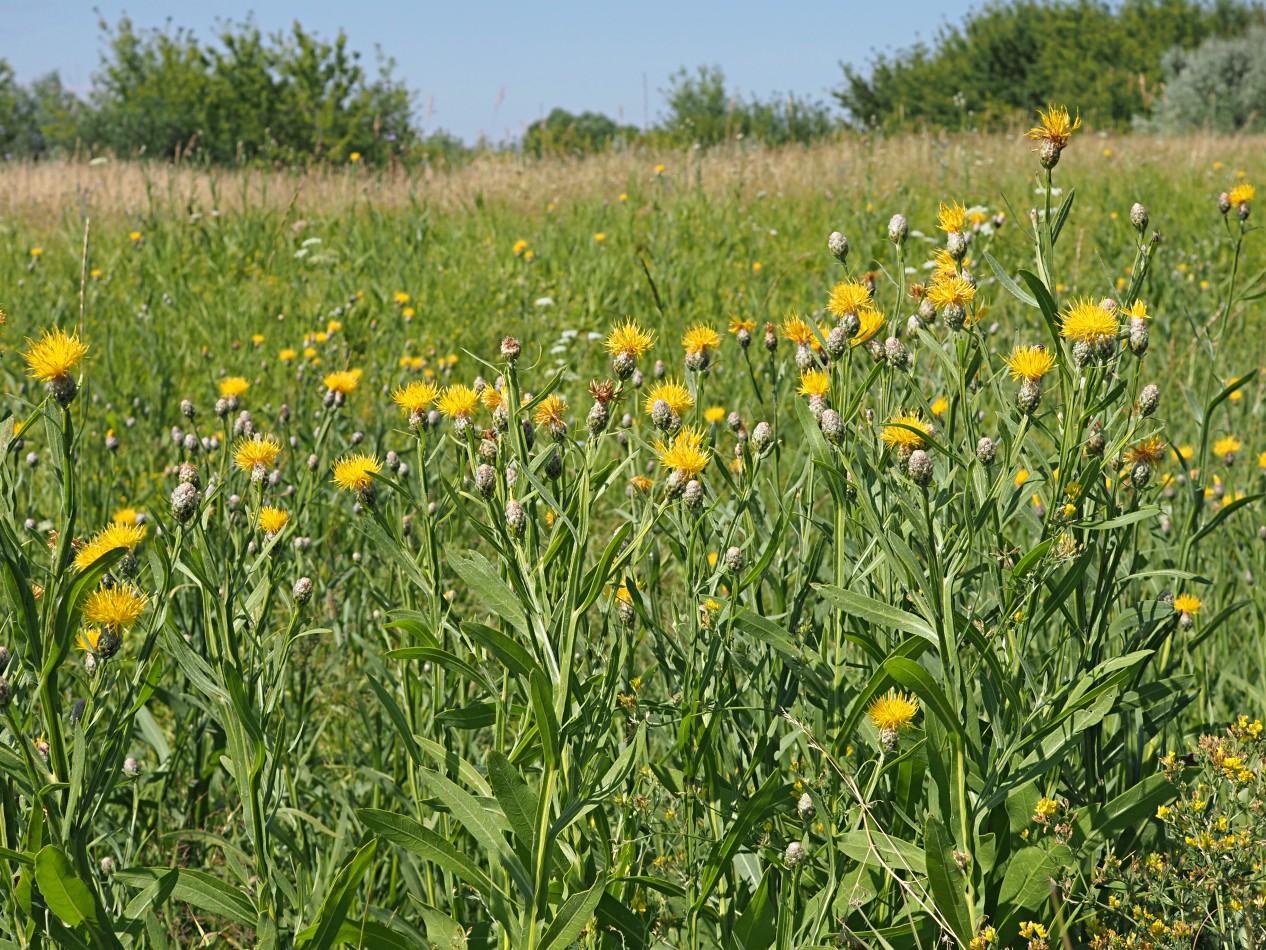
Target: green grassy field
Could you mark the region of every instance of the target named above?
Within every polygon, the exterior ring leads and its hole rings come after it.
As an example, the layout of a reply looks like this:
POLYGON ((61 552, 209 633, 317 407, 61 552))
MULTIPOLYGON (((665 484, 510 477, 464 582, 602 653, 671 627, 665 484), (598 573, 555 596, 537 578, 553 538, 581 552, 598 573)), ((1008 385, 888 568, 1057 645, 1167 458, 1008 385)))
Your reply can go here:
POLYGON ((602 156, 568 164, 493 158, 449 174, 223 171, 116 164, 0 168, 0 363, 5 381, 0 525, 4 602, 0 745, 0 947, 933 947, 1252 947, 1261 941, 1266 845, 1259 716, 1266 710, 1265 547, 1261 209, 1216 202, 1262 177, 1260 139, 1105 137, 1079 131, 1046 181, 1022 137, 853 139, 812 148, 602 156), (88 345, 80 360, 72 341, 38 342, 54 326, 88 345), (850 244, 843 262, 827 246, 836 229, 850 244), (897 244, 887 234, 899 212, 910 232, 897 244))

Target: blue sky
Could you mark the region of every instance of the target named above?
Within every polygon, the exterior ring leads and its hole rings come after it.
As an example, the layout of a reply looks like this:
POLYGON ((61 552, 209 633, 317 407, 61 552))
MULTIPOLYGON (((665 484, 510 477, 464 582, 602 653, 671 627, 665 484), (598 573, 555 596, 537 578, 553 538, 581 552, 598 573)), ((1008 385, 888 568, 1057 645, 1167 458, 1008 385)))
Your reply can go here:
POLYGON ((625 3, 568 0, 506 3, 309 0, 306 4, 263 2, 160 3, 149 0, 83 2, 24 0, 0 3, 0 52, 24 82, 55 68, 76 91, 86 90, 98 65, 101 44, 94 7, 112 24, 125 10, 139 26, 181 25, 208 39, 217 18, 239 20, 251 13, 266 32, 286 27, 296 19, 327 38, 345 28, 352 45, 371 59, 375 45, 397 60, 397 73, 417 94, 416 108, 425 129, 445 128, 471 141, 483 133, 495 141, 520 135, 525 126, 555 106, 601 111, 636 126, 659 115, 669 76, 680 67, 714 63, 724 69, 731 86, 746 95, 790 91, 823 101, 840 78, 839 61, 864 64, 874 50, 893 50, 932 36, 946 20, 957 22, 976 4, 962 0, 901 0, 885 3, 730 0, 726 3, 659 0, 625 3))

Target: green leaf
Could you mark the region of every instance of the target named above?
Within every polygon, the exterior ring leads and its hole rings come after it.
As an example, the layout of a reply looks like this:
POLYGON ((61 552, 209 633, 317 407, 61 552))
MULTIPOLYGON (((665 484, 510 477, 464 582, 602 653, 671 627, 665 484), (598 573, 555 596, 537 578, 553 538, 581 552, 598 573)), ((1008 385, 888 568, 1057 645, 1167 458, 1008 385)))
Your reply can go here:
POLYGON ((925 709, 934 712, 946 728, 956 733, 966 742, 966 734, 960 718, 951 708, 941 688, 926 670, 915 661, 900 657, 894 657, 884 661, 883 668, 898 684, 914 692, 921 700, 925 709))
POLYGON ((297 946, 304 946, 310 944, 313 950, 331 950, 337 940, 340 929, 356 896, 356 892, 369 867, 378 844, 377 839, 373 839, 361 847, 338 873, 324 899, 313 924, 297 936, 297 946))
POLYGON ((541 943, 542 950, 564 950, 572 944, 593 917, 596 909, 604 894, 605 881, 601 878, 586 891, 570 896, 563 904, 543 935, 541 943))
POLYGON ((421 757, 415 737, 409 727, 403 712, 394 698, 377 680, 370 676, 366 678, 370 686, 378 697, 394 726, 404 745, 406 751, 415 763, 420 763, 421 757))
POLYGON ((53 845, 47 845, 38 852, 35 861, 35 880, 47 906, 57 917, 71 927, 76 927, 85 921, 93 918, 95 911, 94 899, 89 888, 76 874, 69 858, 62 850, 53 845))
POLYGON ((559 725, 555 713, 552 691, 547 677, 538 669, 530 675, 530 690, 534 717, 541 743, 541 748, 546 769, 553 771, 558 768, 561 754, 561 742, 559 725))
POLYGON ((1035 309, 1039 306, 1037 300, 1030 294, 1022 289, 1007 273, 999 263, 986 251, 982 256, 1002 286, 1018 300, 1035 309))
POLYGON ((971 914, 967 903, 964 874, 953 857, 954 848, 953 843, 940 820, 929 814, 925 824, 925 852, 929 885, 938 910, 954 933, 964 945, 972 938, 971 914))
POLYGON ((885 628, 923 637, 936 646, 939 642, 935 629, 918 615, 902 610, 861 594, 831 585, 813 585, 825 598, 851 615, 885 628))
POLYGON ((1014 854, 1008 864, 998 894, 999 926, 1005 926, 1022 911, 1038 911, 1050 899, 1051 881, 1059 879, 1065 866, 1071 863, 1074 857, 1066 845, 1056 845, 1049 851, 1035 846, 1025 847, 1014 854))
POLYGON ((258 911, 246 895, 231 885, 202 871, 183 868, 177 869, 159 867, 116 870, 114 877, 121 883, 134 888, 144 888, 174 871, 178 870, 178 879, 171 893, 172 898, 190 904, 200 910, 236 923, 245 928, 254 929, 257 923, 258 911))
POLYGON ((363 808, 357 810, 357 815, 369 830, 415 855, 445 870, 486 896, 492 893, 493 885, 487 874, 462 852, 436 832, 410 817, 377 809, 363 808))
POLYGON ((534 823, 538 805, 534 794, 507 757, 501 752, 495 750, 490 752, 487 758, 488 779, 494 794, 512 828, 516 838, 530 846, 535 834, 534 823))
POLYGON ((490 610, 508 622, 525 635, 529 633, 528 619, 514 591, 499 575, 493 564, 483 555, 475 551, 467 552, 449 551, 447 557, 449 564, 477 598, 490 610))
POLYGON ((507 634, 481 623, 469 621, 461 624, 461 631, 472 640, 485 646, 506 669, 517 676, 526 677, 538 666, 529 651, 507 634))
POLYGON ((724 838, 714 844, 702 870, 700 888, 692 909, 696 913, 702 908, 746 841, 751 830, 771 812, 779 808, 785 808, 790 787, 779 780, 778 772, 773 772, 764 782, 755 794, 744 800, 736 818, 724 838))
POLYGON ((922 876, 926 874, 926 863, 924 851, 913 843, 890 836, 878 830, 860 829, 845 833, 837 839, 839 850, 857 862, 874 866, 886 866, 885 870, 902 870, 922 876))

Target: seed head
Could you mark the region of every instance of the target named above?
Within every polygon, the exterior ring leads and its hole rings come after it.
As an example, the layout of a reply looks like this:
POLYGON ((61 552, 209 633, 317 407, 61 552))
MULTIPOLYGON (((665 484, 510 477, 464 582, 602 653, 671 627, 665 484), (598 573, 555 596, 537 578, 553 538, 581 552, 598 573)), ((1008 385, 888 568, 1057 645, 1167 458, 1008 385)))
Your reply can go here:
POLYGON ((802 820, 808 821, 813 819, 816 814, 816 810, 809 792, 803 792, 798 801, 797 808, 798 814, 802 820))
POLYGON ((521 352, 521 345, 515 337, 511 336, 506 336, 502 341, 500 350, 502 359, 508 363, 513 365, 518 358, 521 352))
POLYGON ((833 409, 827 408, 822 411, 819 421, 820 428, 829 442, 836 445, 842 444, 845 432, 845 428, 839 413, 833 409))
POLYGON ((477 467, 474 480, 477 491, 485 499, 491 498, 496 489, 496 473, 492 466, 485 463, 477 467))
POLYGON ((527 522, 526 512, 521 503, 516 499, 510 499, 507 503, 505 510, 505 519, 507 528, 512 536, 517 538, 521 537, 525 529, 527 522))

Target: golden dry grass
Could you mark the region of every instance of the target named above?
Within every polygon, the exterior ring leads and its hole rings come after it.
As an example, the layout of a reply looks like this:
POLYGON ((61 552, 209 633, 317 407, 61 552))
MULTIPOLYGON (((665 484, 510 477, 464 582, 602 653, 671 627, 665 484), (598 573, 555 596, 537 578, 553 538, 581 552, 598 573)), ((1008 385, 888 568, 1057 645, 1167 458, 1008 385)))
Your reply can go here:
MULTIPOLYGON (((244 207, 289 208, 300 215, 348 211, 368 203, 387 209, 419 204, 445 210, 471 208, 479 199, 489 205, 528 208, 608 197, 655 178, 655 165, 664 164, 669 179, 723 194, 750 189, 795 195, 815 190, 835 196, 880 198, 896 189, 921 190, 934 185, 959 187, 977 178, 987 178, 993 190, 1031 175, 1034 164, 1025 142, 1015 134, 941 136, 911 135, 883 138, 849 136, 810 147, 765 148, 740 145, 710 150, 665 153, 621 152, 574 160, 533 160, 514 155, 487 155, 459 169, 375 172, 361 168, 207 170, 188 166, 120 161, 13 163, 0 167, 0 215, 28 220, 46 218, 72 211, 103 217, 159 211, 228 212, 244 207)), ((1093 176, 1127 168, 1134 175, 1149 169, 1176 182, 1195 173, 1205 173, 1218 161, 1230 168, 1256 165, 1266 146, 1266 136, 1159 138, 1115 135, 1082 137, 1072 158, 1082 175, 1093 176)))

